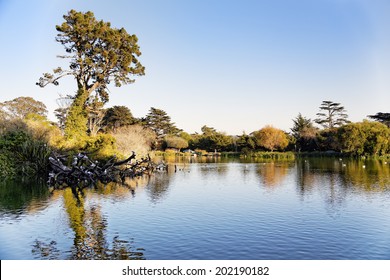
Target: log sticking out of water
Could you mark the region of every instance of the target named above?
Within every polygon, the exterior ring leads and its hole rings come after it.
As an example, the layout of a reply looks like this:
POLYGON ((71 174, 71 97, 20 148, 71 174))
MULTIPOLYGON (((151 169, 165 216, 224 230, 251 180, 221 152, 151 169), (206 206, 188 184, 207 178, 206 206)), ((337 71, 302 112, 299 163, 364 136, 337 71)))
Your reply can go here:
POLYGON ((124 182, 125 178, 129 177, 131 178, 152 172, 157 169, 161 170, 166 168, 165 164, 159 164, 157 165, 152 162, 149 156, 140 160, 135 159, 135 155, 134 151, 127 159, 118 162, 115 156, 104 162, 92 161, 85 153, 81 153, 74 155, 69 166, 65 164, 71 160, 66 156, 53 154, 49 159, 51 170, 49 174, 48 185, 59 188, 63 186, 80 186, 80 184, 84 186, 94 185, 99 181, 103 183, 116 182, 124 182))

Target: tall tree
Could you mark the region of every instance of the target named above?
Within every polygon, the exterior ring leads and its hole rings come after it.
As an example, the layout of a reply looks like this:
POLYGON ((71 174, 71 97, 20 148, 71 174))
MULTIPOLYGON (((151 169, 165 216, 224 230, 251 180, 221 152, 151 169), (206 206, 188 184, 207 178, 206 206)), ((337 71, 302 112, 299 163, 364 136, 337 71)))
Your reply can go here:
POLYGON ((60 56, 62 58, 69 59, 69 70, 65 70, 60 67, 53 70, 53 73, 44 73, 37 84, 42 87, 48 84, 58 85, 60 79, 65 76, 73 76, 76 81, 78 90, 70 107, 66 121, 65 133, 69 138, 81 136, 85 135, 87 130, 88 110, 88 100, 99 100, 104 104, 108 101, 109 97, 107 90, 108 85, 112 82, 118 87, 124 84, 129 84, 135 82, 130 76, 137 75, 144 75, 144 68, 138 60, 138 58, 141 54, 138 44, 138 38, 134 35, 129 35, 124 28, 117 29, 111 27, 111 23, 96 20, 93 13, 91 11, 84 13, 71 10, 64 16, 65 22, 56 26, 58 33, 56 41, 63 45, 68 55, 60 56), (95 95, 95 98, 90 99, 91 95, 95 95))
POLYGON ((325 128, 329 128, 329 129, 349 123, 345 108, 338 103, 330 101, 323 101, 320 107, 319 107, 322 112, 315 114, 319 117, 314 121, 317 123, 321 125, 325 128))
POLYGON ((136 122, 129 108, 125 106, 114 106, 106 110, 103 120, 103 124, 107 129, 111 130, 115 130, 120 127, 134 124, 136 122))
POLYGON ((174 123, 171 122, 171 117, 163 110, 152 107, 151 108, 144 121, 144 126, 149 128, 155 132, 158 138, 162 138, 167 135, 173 135, 177 134, 181 132, 181 130, 176 127, 174 123))
POLYGON ((368 117, 375 120, 380 122, 390 127, 390 113, 385 113, 379 112, 374 115, 369 115, 368 117))
POLYGON ((318 129, 315 127, 310 119, 303 117, 301 113, 299 113, 297 117, 293 120, 294 125, 292 129, 291 127, 292 134, 296 141, 297 148, 300 150, 311 150, 315 148, 315 142, 316 136, 318 129))
POLYGON ((47 112, 47 108, 46 108, 45 104, 30 97, 19 97, 12 100, 0 103, 0 110, 5 118, 15 119, 16 118, 23 119, 29 114, 36 114, 42 116, 46 116, 47 112))

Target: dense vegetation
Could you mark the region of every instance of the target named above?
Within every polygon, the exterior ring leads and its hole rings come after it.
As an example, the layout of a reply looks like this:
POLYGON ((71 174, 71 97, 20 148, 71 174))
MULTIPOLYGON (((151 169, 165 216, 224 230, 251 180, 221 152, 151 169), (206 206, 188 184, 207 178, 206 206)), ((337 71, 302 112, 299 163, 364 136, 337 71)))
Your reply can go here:
POLYGON ((67 54, 63 58, 69 59, 69 69, 55 68, 52 73, 45 73, 36 84, 43 87, 49 84, 58 85, 60 79, 66 76, 74 76, 78 90, 75 95, 58 98, 59 107, 54 111, 59 122, 52 122, 47 119, 47 109, 44 104, 29 97, 20 97, 0 103, 0 177, 33 176, 47 173, 48 156, 54 151, 70 154, 82 151, 88 152, 95 158, 106 158, 115 154, 120 158, 127 157, 133 150, 141 157, 153 151, 183 152, 202 154, 216 154, 227 152, 249 156, 259 156, 275 158, 291 158, 293 153, 312 152, 340 153, 344 155, 359 156, 384 156, 390 154, 390 113, 379 113, 368 116, 375 121, 364 120, 356 123, 349 122, 345 108, 338 103, 324 100, 314 121, 299 114, 292 121, 291 132, 281 130, 272 126, 266 126, 248 134, 228 135, 204 124, 200 133, 191 134, 179 129, 164 110, 152 107, 145 117, 137 118, 132 115, 130 108, 123 106, 105 107, 109 99, 108 86, 112 81, 117 86, 134 82, 133 76, 144 75, 145 69, 137 59, 141 54, 136 35, 130 35, 123 29, 112 28, 110 23, 96 20, 92 12, 83 13, 72 10, 64 16, 65 22, 55 28, 59 33, 56 40, 64 46, 67 54), (283 157, 280 152, 289 152, 283 157))

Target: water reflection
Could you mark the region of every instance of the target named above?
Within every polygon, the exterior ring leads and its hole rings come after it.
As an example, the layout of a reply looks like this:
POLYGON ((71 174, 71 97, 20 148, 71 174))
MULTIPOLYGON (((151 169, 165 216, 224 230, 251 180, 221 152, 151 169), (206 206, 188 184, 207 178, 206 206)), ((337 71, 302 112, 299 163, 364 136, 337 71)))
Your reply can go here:
POLYGON ((283 182, 288 173, 288 171, 293 163, 284 161, 285 162, 264 162, 259 164, 258 167, 256 171, 262 183, 262 185, 268 188, 274 188, 282 185, 283 182))
POLYGON ((45 185, 0 183, 0 240, 3 245, 0 249, 0 258, 71 259, 124 259, 201 258, 230 259, 271 258, 296 259, 307 258, 388 258, 390 225, 387 218, 390 210, 387 202, 390 195, 390 164, 379 161, 340 159, 315 159, 311 158, 286 162, 240 162, 236 159, 232 162, 197 162, 182 161, 170 163, 168 171, 125 181, 125 185, 112 183, 106 185, 100 184, 76 193, 69 189, 49 191, 45 185), (354 252, 344 249, 354 247, 354 252))
POLYGON ((150 197, 151 201, 155 203, 164 198, 168 193, 172 178, 175 173, 173 165, 168 168, 168 172, 157 172, 150 176, 148 182, 146 190, 149 197, 150 197))
POLYGON ((218 177, 222 178, 226 176, 229 170, 229 165, 227 164, 201 164, 199 170, 201 175, 206 181, 208 178, 215 177, 219 178, 218 177))
POLYGON ((116 201, 120 201, 126 199, 130 193, 132 197, 136 197, 137 189, 143 189, 149 184, 150 180, 150 175, 144 175, 134 178, 127 178, 121 183, 111 182, 107 184, 98 183, 95 187, 95 192, 100 195, 107 196, 112 198, 116 201))
MULTIPOLYGON (((107 220, 101 210, 101 205, 92 203, 86 203, 86 194, 81 194, 75 195, 71 188, 67 188, 62 191, 63 195, 64 207, 68 216, 69 224, 74 233, 73 245, 69 253, 69 259, 76 260, 92 260, 97 259, 101 260, 108 259, 126 260, 135 259, 144 259, 143 248, 133 248, 131 241, 121 239, 116 235, 111 242, 107 238, 107 220)), ((37 239, 33 245, 32 253, 39 259, 57 259, 60 253, 56 241, 45 242, 37 239)))
POLYGON ((296 162, 297 170, 297 175, 296 177, 297 185, 301 194, 312 190, 313 186, 322 186, 329 185, 331 189, 338 188, 349 190, 368 192, 380 192, 390 190, 390 166, 386 162, 378 160, 360 160, 344 159, 323 158, 319 159, 310 159, 300 160, 296 162))
POLYGON ((354 161, 348 162, 344 164, 345 172, 344 170, 346 185, 353 186, 367 192, 379 192, 386 191, 390 190, 390 166, 386 162, 378 160, 371 160, 369 161, 354 161))
POLYGON ((39 211, 47 206, 48 201, 50 197, 50 192, 46 184, 40 180, 34 181, 22 180, 17 181, 0 181, 0 215, 15 216, 19 216, 25 214, 39 211))

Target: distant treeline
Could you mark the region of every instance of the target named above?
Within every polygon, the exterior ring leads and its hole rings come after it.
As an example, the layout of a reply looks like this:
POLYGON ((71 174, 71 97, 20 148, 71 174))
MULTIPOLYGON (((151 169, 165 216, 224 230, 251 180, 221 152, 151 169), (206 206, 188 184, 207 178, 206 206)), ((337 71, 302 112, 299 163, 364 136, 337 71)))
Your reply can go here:
MULTIPOLYGON (((63 118, 66 118, 66 110, 61 110, 64 115, 58 116, 59 121, 55 123, 48 120, 46 116, 47 110, 44 104, 29 97, 20 97, 13 100, 0 103, 0 173, 3 178, 18 175, 28 176, 47 173, 47 159, 54 150, 61 153, 75 153, 81 151, 87 152, 97 159, 110 157, 115 154, 119 159, 130 155, 133 150, 140 156, 145 156, 152 151, 156 151, 196 153, 200 155, 219 155, 223 152, 229 154, 278 159, 285 158, 293 158, 294 153, 321 155, 375 156, 385 156, 390 154, 390 129, 385 122, 363 120, 362 122, 349 123, 344 112, 341 120, 336 114, 330 115, 319 112, 318 119, 312 121, 299 114, 292 122, 291 131, 287 132, 271 126, 266 126, 249 134, 235 135, 228 135, 206 125, 201 128, 201 133, 189 133, 177 128, 166 112, 160 109, 152 108, 146 116, 138 119, 133 117, 129 108, 122 106, 116 106, 103 110, 100 115, 101 120, 96 122, 97 114, 90 114, 88 118, 94 118, 96 125, 93 133, 89 128, 83 137, 68 138, 64 132, 63 118)), ((338 103, 328 103, 332 106, 341 107, 338 103)), ((323 105, 321 110, 326 112, 325 107, 323 105)))

